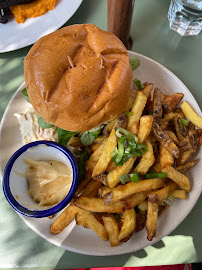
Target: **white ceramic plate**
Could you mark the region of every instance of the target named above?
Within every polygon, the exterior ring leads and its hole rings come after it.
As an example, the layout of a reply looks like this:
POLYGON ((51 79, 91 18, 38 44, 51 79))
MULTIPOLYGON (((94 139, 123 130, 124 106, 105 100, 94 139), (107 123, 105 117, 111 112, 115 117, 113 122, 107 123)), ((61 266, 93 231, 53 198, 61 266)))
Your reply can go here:
MULTIPOLYGON (((163 237, 171 233, 186 217, 192 209, 200 195, 202 188, 202 181, 196 181, 199 175, 202 175, 202 167, 199 162, 191 171, 188 175, 191 182, 191 191, 186 200, 177 200, 174 206, 170 207, 167 211, 163 213, 159 220, 158 224, 157 237, 151 242, 147 241, 146 231, 145 229, 137 233, 134 233, 132 237, 128 242, 124 243, 117 247, 110 247, 109 241, 106 242, 98 238, 98 236, 91 230, 87 230, 80 226, 75 226, 74 221, 61 233, 57 235, 51 235, 49 231, 50 224, 54 221, 47 218, 39 219, 29 218, 22 216, 21 217, 28 226, 38 234, 48 241, 63 248, 74 252, 90 255, 103 256, 116 255, 134 252, 158 241, 163 237)), ((131 52, 129 52, 130 56, 136 55, 140 59, 141 63, 140 67, 134 72, 134 77, 138 77, 144 82, 153 82, 155 86, 159 88, 164 92, 170 94, 177 92, 180 92, 184 94, 184 99, 188 101, 199 115, 201 115, 200 109, 196 101, 190 92, 182 82, 172 73, 167 69, 158 63, 142 55, 131 52)), ((20 91, 26 86, 23 83, 17 91, 10 102, 5 112, 2 120, 0 137, 1 161, 1 172, 3 175, 3 170, 10 156, 22 145, 18 122, 14 115, 17 112, 24 112, 28 105, 20 91)), ((200 151, 196 157, 202 159, 202 151, 200 151)))
POLYGON ((24 23, 18 24, 14 18, 10 20, 5 24, 0 24, 0 52, 6 52, 16 50, 32 44, 36 42, 39 38, 52 32, 62 26, 65 22, 69 20, 76 11, 80 5, 83 0, 57 0, 57 3, 55 9, 49 11, 45 14, 41 16, 34 18, 27 19, 24 23))

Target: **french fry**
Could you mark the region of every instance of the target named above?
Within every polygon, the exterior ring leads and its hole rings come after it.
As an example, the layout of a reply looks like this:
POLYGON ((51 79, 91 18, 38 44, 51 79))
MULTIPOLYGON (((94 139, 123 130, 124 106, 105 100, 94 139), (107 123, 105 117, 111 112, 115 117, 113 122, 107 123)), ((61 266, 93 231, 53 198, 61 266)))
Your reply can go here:
POLYGON ((51 225, 50 228, 50 232, 53 234, 57 234, 59 233, 73 221, 78 211, 78 209, 75 205, 71 204, 65 208, 65 209, 57 218, 51 225))
POLYGON ((69 146, 77 148, 79 148, 83 146, 81 142, 80 137, 71 137, 69 141, 69 146))
POLYGON ((120 245, 120 242, 118 238, 119 234, 119 228, 118 224, 113 216, 114 215, 107 215, 109 216, 104 216, 102 217, 104 224, 104 226, 108 234, 109 238, 109 239, 111 246, 116 246, 120 245))
POLYGON ((139 172, 138 173, 143 175, 147 173, 151 166, 154 164, 155 160, 154 154, 153 152, 153 148, 150 142, 148 140, 146 143, 148 150, 149 151, 145 152, 140 161, 138 165, 136 166, 135 171, 139 172))
POLYGON ((177 188, 177 184, 175 182, 171 181, 169 181, 169 183, 163 188, 156 191, 154 191, 148 194, 148 201, 152 203, 159 203, 164 200, 164 199, 168 197, 169 194, 177 188))
POLYGON ((164 186, 165 182, 164 183, 164 179, 156 178, 152 178, 154 179, 143 180, 139 182, 135 183, 130 182, 124 185, 120 185, 116 187, 110 192, 104 195, 104 201, 105 205, 108 205, 114 202, 116 202, 124 199, 129 197, 135 193, 159 188, 164 186))
POLYGON ((118 119, 116 118, 112 120, 106 125, 105 126, 103 130, 103 134, 105 135, 109 135, 111 132, 118 119))
POLYGON ((156 161, 153 166, 152 168, 158 173, 160 173, 162 168, 161 167, 160 162, 158 161, 156 161))
POLYGON ((192 148, 195 150, 197 150, 198 144, 197 139, 197 135, 195 130, 190 130, 189 129, 188 134, 192 148))
POLYGON ((174 163, 174 159, 172 155, 171 156, 170 152, 165 149, 162 145, 161 143, 159 147, 160 158, 160 162, 161 168, 166 168, 172 166, 174 163))
POLYGON ((191 149, 192 148, 189 138, 186 128, 186 127, 183 126, 181 122, 181 117, 180 119, 177 115, 174 119, 174 121, 177 137, 180 143, 179 144, 180 147, 185 151, 187 151, 191 149))
POLYGON ((143 213, 147 211, 148 207, 148 200, 145 200, 138 205, 138 209, 143 213))
POLYGON ((147 198, 147 193, 148 195, 149 191, 144 191, 136 193, 129 197, 124 200, 126 203, 125 209, 131 209, 138 205, 142 202, 147 198))
POLYGON ((185 151, 181 150, 179 156, 177 160, 177 166, 183 165, 184 164, 188 162, 189 162, 189 161, 193 156, 196 152, 194 149, 189 149, 191 150, 185 151))
POLYGON ((116 163, 112 160, 109 164, 107 168, 106 167, 106 172, 108 172, 108 173, 112 170, 117 167, 116 163))
POLYGON ((185 94, 180 93, 176 93, 174 94, 173 94, 169 96, 168 96, 163 100, 162 105, 163 109, 165 113, 168 113, 174 110, 174 109, 180 102, 184 95, 185 94))
POLYGON ((78 196, 84 189, 87 185, 91 179, 92 178, 87 177, 80 182, 82 183, 79 183, 77 190, 75 194, 75 196, 78 196))
POLYGON ((112 153, 114 150, 117 144, 117 139, 115 129, 113 128, 110 134, 110 135, 107 140, 104 148, 100 157, 99 158, 97 163, 96 164, 92 173, 92 177, 94 178, 99 175, 105 171, 108 165, 112 159, 112 153))
POLYGON ((161 122, 161 127, 163 130, 166 129, 170 121, 173 120, 176 115, 176 113, 172 112, 165 114, 164 117, 161 122))
POLYGON ((162 93, 160 89, 156 88, 154 89, 153 100, 153 121, 158 123, 158 125, 161 125, 162 113, 162 103, 161 105, 162 99, 162 93))
POLYGON ((153 114, 153 100, 152 102, 151 97, 152 96, 148 97, 147 102, 145 108, 145 109, 148 115, 149 114, 153 114))
POLYGON ((137 135, 138 131, 138 126, 140 118, 142 114, 142 113, 147 101, 147 98, 142 91, 137 91, 134 102, 133 106, 131 110, 132 114, 132 116, 129 116, 127 129, 134 134, 137 135))
POLYGON ((153 137, 152 131, 148 137, 148 142, 149 140, 152 145, 153 149, 156 148, 157 148, 158 144, 158 142, 154 136, 153 137))
POLYGON ((177 198, 181 199, 186 200, 186 191, 184 190, 175 190, 171 192, 171 194, 174 198, 178 199, 177 198))
POLYGON ((99 159, 102 153, 104 148, 107 141, 107 139, 105 139, 105 141, 104 139, 100 145, 99 143, 99 146, 96 151, 93 152, 93 153, 87 161, 86 164, 86 171, 91 173, 91 175, 93 171, 95 167, 95 166, 99 159))
MULTIPOLYGON (((60 233, 69 223, 75 219, 77 224, 94 230, 98 236, 105 240, 109 239, 112 246, 118 246, 120 242, 127 241, 133 233, 142 229, 146 226, 148 240, 151 241, 156 235, 158 217, 170 206, 166 206, 162 203, 170 194, 175 198, 186 199, 187 194, 190 190, 190 181, 184 174, 197 164, 198 160, 189 161, 202 143, 202 118, 198 116, 187 102, 183 101, 180 108, 176 108, 183 96, 180 92, 169 96, 162 93, 158 88, 154 89, 153 100, 151 100, 153 84, 145 83, 143 91, 135 91, 130 103, 121 115, 107 124, 102 131, 101 135, 97 137, 92 145, 88 147, 88 153, 92 153, 86 164, 86 176, 79 186, 72 201, 53 223, 50 228, 52 234, 60 233), (129 159, 119 167, 112 159, 112 154, 117 145, 118 138, 115 131, 120 127, 125 128, 137 136, 139 145, 145 143, 148 149, 138 161, 136 156, 129 159), (119 177, 126 174, 137 172, 141 175, 145 175, 150 168, 158 172, 164 172, 168 174, 165 179, 157 178, 142 180, 145 176, 141 176, 140 181, 135 183, 131 182, 124 184, 120 184, 119 177), (185 119, 185 115, 190 121, 186 127, 181 119, 185 119), (132 115, 128 116, 125 112, 131 111, 132 115), (119 216, 119 222, 116 221, 115 214, 119 216), (138 210, 137 215, 134 209, 138 210), (201 129, 196 129, 196 126, 201 129)), ((82 147, 80 137, 75 137, 70 139, 69 143, 74 149, 82 147)), ((128 147, 125 142, 124 150, 128 147)))
POLYGON ((93 143, 90 148, 91 152, 92 153, 93 153, 99 148, 100 144, 96 143, 93 143))
POLYGON ((104 227, 104 223, 102 218, 104 215, 104 213, 95 213, 94 211, 93 215, 104 227))
POLYGON ((193 109, 186 101, 182 101, 181 106, 180 106, 182 110, 185 115, 194 125, 200 129, 202 129, 202 119, 193 109))
POLYGON ((171 130, 166 130, 167 133, 172 141, 177 145, 179 144, 179 142, 174 132, 170 131, 171 130))
POLYGON ((105 173, 101 173, 101 174, 95 177, 94 179, 100 181, 102 184, 107 185, 106 181, 107 177, 107 174, 105 173))
POLYGON ((118 118, 118 119, 114 127, 115 131, 116 130, 119 128, 124 128, 125 130, 128 120, 128 116, 124 113, 122 113, 118 118))
POLYGON ((166 98, 169 96, 164 93, 162 93, 161 97, 162 101, 166 98))
POLYGON ((174 181, 177 185, 178 184, 181 188, 182 189, 188 192, 190 191, 190 182, 188 178, 186 176, 179 172, 175 169, 173 167, 169 167, 171 168, 162 169, 162 172, 166 172, 167 173, 167 177, 174 181))
POLYGON ((140 120, 139 128, 137 136, 138 138, 138 143, 140 144, 144 143, 147 139, 151 131, 152 127, 153 120, 153 116, 149 115, 145 115, 141 117, 140 120))
POLYGON ((98 196, 101 198, 104 198, 104 195, 110 192, 112 190, 108 187, 103 185, 104 186, 101 186, 98 192, 98 196))
POLYGON ((80 208, 77 214, 76 213, 76 218, 75 218, 77 226, 78 225, 80 225, 91 229, 96 232, 97 235, 101 238, 106 241, 108 238, 108 234, 105 228, 93 215, 93 214, 88 211, 81 209, 80 208))
POLYGON ((158 207, 159 207, 158 203, 154 203, 148 202, 147 220, 146 222, 147 238, 151 242, 156 235, 157 226, 158 218, 158 207))
POLYGON ((202 130, 201 129, 197 129, 196 132, 197 141, 197 145, 200 146, 202 143, 202 130))
POLYGON ((104 140, 106 143, 107 137, 106 135, 100 135, 100 136, 96 138, 94 142, 91 146, 90 148, 92 153, 94 153, 100 146, 100 145, 104 143, 104 140))
MULTIPOLYGON (((102 144, 103 143, 103 139, 104 140, 108 137, 106 135, 102 134, 103 135, 99 135, 95 140, 94 143, 98 144, 102 144)), ((109 123, 113 122, 111 123, 114 123, 113 120, 109 123)))
POLYGON ((195 130, 195 125, 191 122, 189 121, 187 128, 188 131, 195 130))
POLYGON ((107 186, 112 189, 113 188, 120 182, 119 177, 124 174, 128 174, 132 168, 134 163, 136 159, 136 157, 133 157, 131 158, 121 166, 118 166, 112 170, 112 171, 108 173, 106 181, 107 186))
POLYGON ((179 156, 179 150, 178 148, 170 138, 168 134, 160 128, 160 127, 155 121, 153 124, 153 131, 156 138, 172 155, 175 159, 176 158, 179 156))
POLYGON ((148 99, 151 95, 151 91, 152 93, 153 87, 154 85, 150 83, 151 84, 148 84, 144 87, 142 91, 145 95, 147 98, 148 99))
POLYGON ((131 236, 135 229, 136 221, 136 215, 134 207, 133 209, 127 210, 123 213, 123 225, 122 225, 120 233, 118 237, 119 241, 125 242, 129 240, 131 236))
POLYGON ((195 166, 198 162, 200 160, 195 160, 191 162, 189 162, 187 163, 176 167, 176 170, 184 174, 185 173, 190 169, 195 166))
POLYGON ((147 194, 151 191, 143 191, 145 192, 140 192, 136 193, 129 197, 124 200, 108 205, 105 205, 103 199, 97 198, 82 197, 82 196, 74 200, 74 205, 75 205, 80 208, 90 211, 100 213, 120 213, 128 209, 131 209, 138 205, 147 198, 147 194))
POLYGON ((174 109, 174 112, 177 116, 178 114, 178 117, 182 118, 180 119, 185 119, 185 116, 182 110, 180 109, 182 108, 177 107, 179 108, 174 109))
POLYGON ((84 189, 82 193, 81 192, 81 196, 88 197, 96 197, 96 196, 98 193, 98 191, 101 186, 101 182, 99 181, 93 180, 93 179, 89 181, 87 185, 84 189))
POLYGON ((104 200, 100 198, 92 198, 84 197, 80 197, 74 200, 74 204, 78 207, 86 210, 94 212, 106 213, 117 213, 124 212, 125 208, 127 205, 125 201, 121 201, 107 205, 104 204, 104 200))
POLYGON ((202 144, 202 136, 198 137, 197 138, 197 144, 200 145, 202 144))

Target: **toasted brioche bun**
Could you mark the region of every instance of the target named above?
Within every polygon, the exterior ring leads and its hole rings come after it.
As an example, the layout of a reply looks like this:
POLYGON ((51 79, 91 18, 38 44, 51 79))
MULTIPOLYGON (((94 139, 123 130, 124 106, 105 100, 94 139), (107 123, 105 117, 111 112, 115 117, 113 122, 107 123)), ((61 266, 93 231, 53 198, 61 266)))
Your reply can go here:
POLYGON ((25 81, 30 101, 33 106, 35 111, 46 121, 68 131, 85 131, 93 128, 116 117, 125 110, 130 99, 132 91, 132 70, 129 61, 127 50, 119 39, 111 33, 101 30, 93 25, 85 24, 87 25, 74 25, 63 28, 38 40, 33 46, 26 57, 24 63, 24 69, 25 81))

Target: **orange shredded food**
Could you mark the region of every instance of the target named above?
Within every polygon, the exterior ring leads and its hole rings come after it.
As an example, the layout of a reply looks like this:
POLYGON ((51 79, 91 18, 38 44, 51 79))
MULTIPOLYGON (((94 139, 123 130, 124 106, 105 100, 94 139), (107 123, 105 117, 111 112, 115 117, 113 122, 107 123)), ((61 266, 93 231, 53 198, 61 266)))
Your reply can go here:
POLYGON ((24 23, 25 19, 32 17, 34 17, 34 18, 42 15, 46 13, 47 11, 52 10, 56 7, 55 6, 57 0, 37 0, 33 2, 28 4, 24 4, 20 5, 12 6, 10 8, 11 13, 14 15, 17 23, 24 23))

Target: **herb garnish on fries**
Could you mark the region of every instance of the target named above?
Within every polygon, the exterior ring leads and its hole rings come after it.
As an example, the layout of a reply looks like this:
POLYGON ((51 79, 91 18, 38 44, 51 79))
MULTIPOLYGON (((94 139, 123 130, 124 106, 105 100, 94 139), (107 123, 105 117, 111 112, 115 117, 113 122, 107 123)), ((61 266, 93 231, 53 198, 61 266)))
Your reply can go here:
POLYGON ((129 159, 135 156, 141 157, 147 150, 147 146, 144 144, 138 144, 138 138, 133 134, 125 129, 121 128, 118 128, 116 131, 116 135, 119 139, 118 140, 118 148, 117 146, 112 154, 113 156, 113 160, 117 166, 121 166, 124 163, 129 159))
POLYGON ((186 195, 190 190, 190 179, 183 174, 196 165, 198 160, 189 161, 198 148, 201 143, 202 132, 199 132, 194 125, 185 118, 184 113, 193 124, 198 118, 186 104, 182 106, 183 112, 180 108, 176 108, 183 96, 179 93, 168 96, 162 93, 160 89, 155 89, 153 100, 152 95, 153 84, 146 83, 142 91, 137 91, 131 110, 126 113, 127 122, 116 119, 113 123, 107 125, 88 149, 91 154, 89 159, 86 164, 87 177, 80 185, 82 187, 74 200, 64 211, 71 211, 70 217, 65 217, 63 213, 55 220, 51 226, 51 233, 58 233, 58 224, 62 217, 67 220, 63 221, 66 226, 70 223, 74 214, 78 225, 86 225, 94 230, 105 241, 108 237, 112 246, 117 246, 121 242, 130 240, 129 239, 134 232, 146 227, 148 240, 150 241, 156 236, 158 220, 161 213, 169 207, 174 207, 177 198, 186 200, 186 195), (82 214, 81 208, 96 218, 96 222, 100 222, 100 226, 102 233, 95 230, 95 225, 92 217, 89 221, 88 224, 80 221, 82 214), (90 192, 91 181, 99 182, 101 186, 95 185, 90 192), (152 115, 148 112, 147 108, 152 111, 152 115), (81 185, 86 182, 90 184, 81 185))

